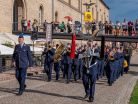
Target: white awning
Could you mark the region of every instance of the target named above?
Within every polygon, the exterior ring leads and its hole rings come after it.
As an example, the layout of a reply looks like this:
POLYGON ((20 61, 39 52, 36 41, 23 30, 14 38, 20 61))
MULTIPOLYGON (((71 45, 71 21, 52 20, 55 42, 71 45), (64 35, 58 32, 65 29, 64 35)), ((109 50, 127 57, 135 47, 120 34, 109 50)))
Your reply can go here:
MULTIPOLYGON (((12 45, 18 44, 18 37, 19 36, 8 33, 0 33, 0 44, 4 44, 4 43, 8 42, 12 43, 12 45)), ((29 36, 25 35, 24 38, 25 43, 28 44, 32 44, 33 43, 31 39, 31 36, 29 36)))
POLYGON ((14 50, 14 49, 0 44, 0 55, 12 55, 14 50))

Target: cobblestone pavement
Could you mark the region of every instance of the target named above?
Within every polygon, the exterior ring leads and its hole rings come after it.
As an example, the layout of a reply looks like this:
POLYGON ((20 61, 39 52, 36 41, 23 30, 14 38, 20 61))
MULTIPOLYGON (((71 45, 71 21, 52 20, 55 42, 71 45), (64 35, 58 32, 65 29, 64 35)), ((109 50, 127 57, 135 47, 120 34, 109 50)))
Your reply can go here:
MULTIPOLYGON (((0 82, 0 104, 90 104, 86 101, 83 101, 82 99, 85 94, 84 91, 83 86, 81 81, 77 82, 78 83, 73 82, 69 84, 64 83, 66 82, 61 77, 60 81, 56 82, 53 78, 53 81, 51 82, 47 82, 45 81, 45 77, 43 74, 41 74, 31 77, 28 77, 27 82, 26 80, 27 85, 27 89, 25 93, 21 96, 16 96, 16 94, 18 90, 18 84, 15 79, 4 81, 0 82)), ((106 78, 100 79, 98 82, 97 80, 96 88, 95 101, 91 104, 127 104, 129 100, 130 96, 130 95, 138 77, 138 68, 135 66, 131 66, 131 70, 130 70, 129 74, 126 74, 115 82, 113 86, 109 86, 108 87, 106 78)), ((134 55, 136 56, 132 58, 132 63, 137 64, 138 64, 138 55, 134 55)))

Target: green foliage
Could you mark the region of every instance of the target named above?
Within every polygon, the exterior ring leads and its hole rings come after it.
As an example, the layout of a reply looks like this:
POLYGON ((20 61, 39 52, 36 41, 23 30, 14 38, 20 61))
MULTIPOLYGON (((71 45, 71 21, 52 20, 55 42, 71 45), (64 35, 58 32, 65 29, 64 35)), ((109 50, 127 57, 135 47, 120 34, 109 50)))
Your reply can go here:
POLYGON ((4 45, 11 48, 13 47, 12 43, 8 41, 7 41, 2 45, 4 45))
POLYGON ((137 83, 132 93, 131 99, 130 100, 130 104, 138 104, 138 80, 137 83))

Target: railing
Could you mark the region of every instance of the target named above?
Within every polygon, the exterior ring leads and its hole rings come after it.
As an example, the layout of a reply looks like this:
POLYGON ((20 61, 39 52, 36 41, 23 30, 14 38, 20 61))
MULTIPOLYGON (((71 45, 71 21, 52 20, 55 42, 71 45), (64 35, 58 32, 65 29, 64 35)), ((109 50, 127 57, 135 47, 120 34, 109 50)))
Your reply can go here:
MULTIPOLYGON (((53 33, 64 33, 62 32, 66 33, 70 33, 77 32, 78 34, 81 33, 90 33, 90 34, 94 32, 94 30, 98 30, 99 28, 99 26, 95 24, 69 24, 71 25, 66 24, 62 24, 58 23, 57 25, 56 23, 54 24, 53 22, 52 27, 53 33)), ((27 26, 29 25, 23 26, 25 25, 21 25, 21 23, 15 23, 17 22, 13 23, 13 29, 12 27, 13 32, 18 32, 16 31, 23 32, 32 32, 30 31, 45 32, 47 30, 46 27, 45 27, 42 25, 38 26, 40 25, 36 25, 34 28, 32 25, 27 26)))

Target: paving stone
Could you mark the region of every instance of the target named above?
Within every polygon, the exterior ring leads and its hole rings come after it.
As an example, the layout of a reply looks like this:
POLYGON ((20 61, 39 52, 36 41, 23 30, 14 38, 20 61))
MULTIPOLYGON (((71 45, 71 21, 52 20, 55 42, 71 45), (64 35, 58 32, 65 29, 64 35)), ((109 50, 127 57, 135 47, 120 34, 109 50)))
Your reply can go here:
MULTIPOLYGON (((27 86, 26 92, 21 96, 16 96, 16 94, 18 90, 18 84, 16 80, 10 80, 6 82, 0 82, 0 104, 91 104, 85 101, 82 100, 82 99, 85 94, 83 86, 81 81, 80 81, 76 83, 74 81, 69 84, 67 84, 64 82, 66 81, 61 78, 60 79, 57 83, 55 80, 55 78, 54 77, 52 81, 53 82, 46 82, 45 79, 45 73, 41 73, 34 76, 28 76, 28 78, 26 82, 27 86)), ((103 78, 98 81, 97 80, 96 87, 95 100, 92 104, 128 104, 130 96, 136 81, 137 81, 138 77, 138 71, 136 66, 131 66, 130 70, 128 74, 124 74, 124 76, 119 78, 113 85, 114 86, 108 86, 106 78, 103 78)), ((135 57, 132 58, 132 63, 137 64, 138 64, 138 56, 136 53, 135 57)), ((55 77, 54 74, 52 75, 55 77)))

